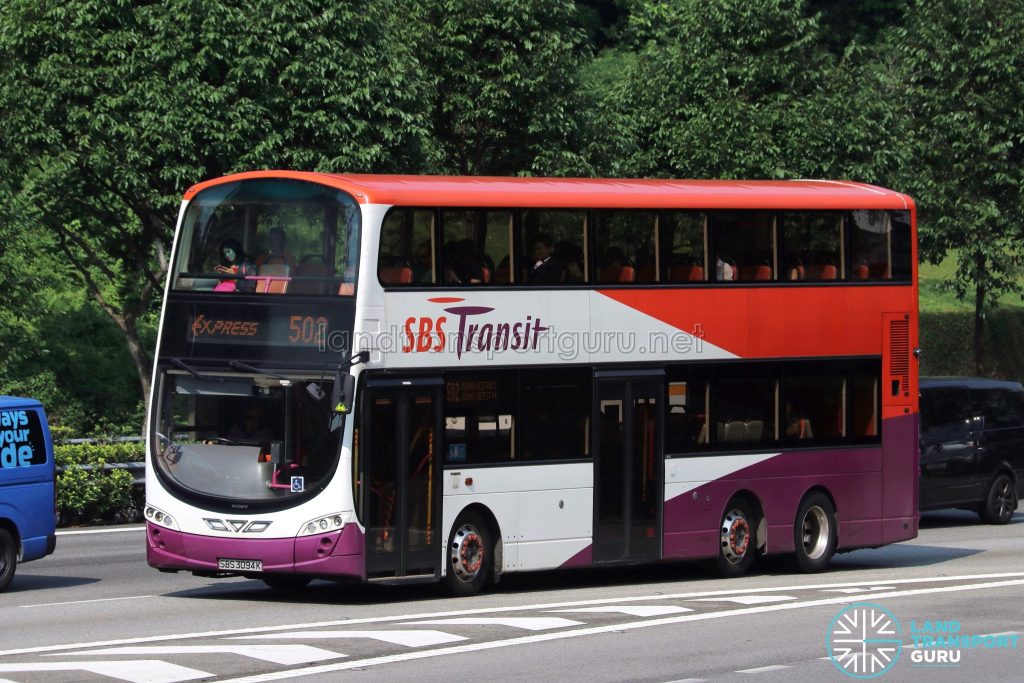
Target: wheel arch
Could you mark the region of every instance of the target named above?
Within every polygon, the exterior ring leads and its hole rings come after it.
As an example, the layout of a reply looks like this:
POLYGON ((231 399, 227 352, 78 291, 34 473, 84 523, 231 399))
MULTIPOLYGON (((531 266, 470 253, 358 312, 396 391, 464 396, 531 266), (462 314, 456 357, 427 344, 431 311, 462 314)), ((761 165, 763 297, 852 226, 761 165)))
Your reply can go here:
POLYGON ((823 485, 816 484, 809 487, 798 500, 796 505, 792 511, 791 518, 793 526, 797 524, 797 515, 804 502, 812 495, 816 493, 822 494, 831 503, 834 513, 836 530, 837 548, 842 546, 840 541, 842 528, 840 508, 835 497, 829 489, 823 485))
POLYGON ((8 517, 0 517, 0 528, 10 533, 14 541, 16 548, 18 561, 20 562, 22 558, 22 546, 21 537, 16 523, 8 517))
POLYGON ((759 551, 763 554, 767 551, 767 541, 768 529, 766 515, 760 499, 758 495, 748 488, 742 488, 733 492, 726 501, 719 516, 720 520, 725 513, 732 502, 736 500, 742 500, 748 503, 757 517, 757 525, 755 531, 755 543, 759 551))
MULTIPOLYGON (((493 571, 494 579, 496 583, 503 570, 503 539, 500 526, 495 516, 489 507, 479 502, 474 502, 464 507, 455 515, 452 528, 448 530, 445 538, 449 537, 461 517, 468 512, 476 513, 483 519, 494 541, 494 562, 493 571)), ((447 563, 443 564, 447 573, 447 563)))

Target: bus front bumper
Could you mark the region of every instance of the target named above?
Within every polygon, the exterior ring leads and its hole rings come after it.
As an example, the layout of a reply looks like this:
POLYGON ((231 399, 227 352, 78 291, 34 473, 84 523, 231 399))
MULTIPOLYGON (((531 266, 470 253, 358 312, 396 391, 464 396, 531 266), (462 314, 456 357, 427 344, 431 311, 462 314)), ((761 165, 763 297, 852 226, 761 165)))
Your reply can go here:
POLYGON ((240 539, 228 537, 215 537, 183 533, 147 522, 147 561, 150 566, 164 570, 183 570, 204 573, 231 573, 219 569, 219 559, 256 560, 262 562, 263 573, 282 574, 297 574, 330 578, 339 577, 365 579, 364 542, 362 533, 357 524, 349 524, 339 531, 292 538, 276 539, 240 539))

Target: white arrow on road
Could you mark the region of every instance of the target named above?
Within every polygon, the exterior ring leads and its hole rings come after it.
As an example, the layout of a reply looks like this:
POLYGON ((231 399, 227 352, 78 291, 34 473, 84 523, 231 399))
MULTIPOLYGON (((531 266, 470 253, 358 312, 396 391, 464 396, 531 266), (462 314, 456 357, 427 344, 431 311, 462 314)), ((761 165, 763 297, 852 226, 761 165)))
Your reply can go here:
POLYGON ((611 606, 585 607, 570 609, 546 610, 551 613, 620 613, 640 617, 652 617, 689 612, 694 610, 685 607, 664 605, 615 605, 611 606))
POLYGON ((209 677, 213 674, 157 660, 124 660, 118 661, 65 662, 0 664, 0 673, 13 673, 17 672, 28 673, 41 672, 84 671, 133 683, 175 683, 209 677))
POLYGON ((516 618, 510 617, 487 618, 466 617, 410 622, 405 622, 401 625, 498 625, 524 629, 534 631, 546 630, 570 626, 582 625, 583 623, 562 618, 555 617, 516 618))
POLYGON ((311 640, 318 639, 373 639, 394 644, 410 647, 421 647, 456 642, 468 639, 465 637, 435 630, 382 631, 330 630, 322 631, 301 631, 229 638, 228 640, 239 640, 262 639, 272 640, 283 639, 311 640))
POLYGON ((797 599, 786 595, 741 595, 736 596, 708 598, 704 598, 688 600, 690 602, 732 602, 744 605, 754 605, 783 602, 797 599))
POLYGON ((139 655, 162 656, 185 654, 233 654, 271 662, 282 665, 295 665, 345 657, 345 655, 306 645, 188 645, 184 646, 133 646, 108 648, 61 654, 65 656, 123 655, 139 655))

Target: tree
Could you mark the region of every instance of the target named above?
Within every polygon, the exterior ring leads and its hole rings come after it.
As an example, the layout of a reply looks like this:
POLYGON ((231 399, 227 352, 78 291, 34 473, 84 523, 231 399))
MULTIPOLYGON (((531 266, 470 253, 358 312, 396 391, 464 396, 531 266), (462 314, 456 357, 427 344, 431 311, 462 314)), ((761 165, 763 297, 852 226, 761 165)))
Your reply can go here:
POLYGON ((916 3, 907 16, 906 25, 891 32, 890 43, 899 67, 893 74, 902 90, 902 108, 907 119, 914 153, 906 155, 901 182, 915 196, 920 207, 920 247, 923 257, 937 263, 950 253, 956 258, 955 290, 959 298, 974 294, 974 360, 977 373, 983 373, 985 315, 1001 294, 1021 291, 1020 276, 1024 253, 1024 191, 1024 121, 1019 112, 1024 93, 1024 8, 1015 0, 929 0, 916 3))
POLYGON ((432 93, 416 56, 424 41, 420 5, 412 0, 374 0, 367 3, 326 5, 312 0, 196 1, 69 0, 60 4, 10 0, 0 15, 0 107, 7 132, 0 160, 8 175, 13 201, 25 210, 4 217, 14 230, 39 226, 55 237, 61 256, 121 332, 133 360, 143 394, 148 396, 152 358, 140 332, 140 322, 152 313, 167 274, 168 246, 182 191, 193 182, 241 169, 289 167, 328 171, 413 170, 428 166, 440 158, 428 137, 429 120, 423 110, 432 93))
POLYGON ((866 77, 864 53, 854 45, 836 57, 825 48, 819 15, 810 13, 802 0, 751 3, 740 0, 679 0, 669 3, 650 3, 634 9, 629 30, 639 53, 610 92, 608 129, 628 130, 628 139, 616 141, 625 174, 645 176, 774 178, 829 177, 875 180, 889 153, 887 106, 873 90, 876 81, 866 77))
POLYGON ((437 82, 433 127, 445 157, 444 167, 448 172, 478 175, 511 175, 530 171, 542 173, 580 171, 581 163, 573 149, 578 128, 576 90, 579 69, 588 56, 583 29, 578 26, 577 7, 567 0, 518 0, 512 3, 495 3, 490 0, 429 0, 432 32, 424 58, 437 82))

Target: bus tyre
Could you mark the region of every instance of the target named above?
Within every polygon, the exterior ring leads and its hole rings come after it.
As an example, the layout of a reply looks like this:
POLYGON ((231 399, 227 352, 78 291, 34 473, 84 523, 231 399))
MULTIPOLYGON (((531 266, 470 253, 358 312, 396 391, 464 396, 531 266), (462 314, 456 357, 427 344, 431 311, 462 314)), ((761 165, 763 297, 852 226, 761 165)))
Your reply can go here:
POLYGON ((716 560, 716 567, 720 575, 727 578, 739 577, 747 573, 753 564, 757 552, 755 531, 758 523, 753 513, 750 503, 743 499, 733 499, 727 505, 719 527, 720 535, 719 551, 716 560))
POLYGON ((459 517, 452 528, 445 556, 448 563, 445 580, 448 589, 454 596, 471 596, 481 591, 491 574, 493 567, 494 544, 489 528, 480 515, 472 511, 465 511, 459 517))
POLYGON ((17 562, 17 545, 12 535, 6 529, 0 529, 0 592, 6 589, 11 582, 14 576, 17 562))
POLYGON ((1012 478, 1006 473, 1000 473, 993 481, 988 491, 985 503, 981 506, 980 513, 983 521, 992 524, 1005 524, 1009 523, 1018 504, 1015 484, 1012 478))
POLYGON ((305 588, 310 582, 312 578, 299 576, 281 575, 263 575, 262 580, 267 586, 276 591, 286 593, 299 591, 305 588))
POLYGON ((821 493, 815 492, 805 498, 799 507, 794 524, 795 560, 799 570, 806 573, 816 573, 825 570, 835 552, 837 544, 837 525, 834 507, 828 497, 821 493))

